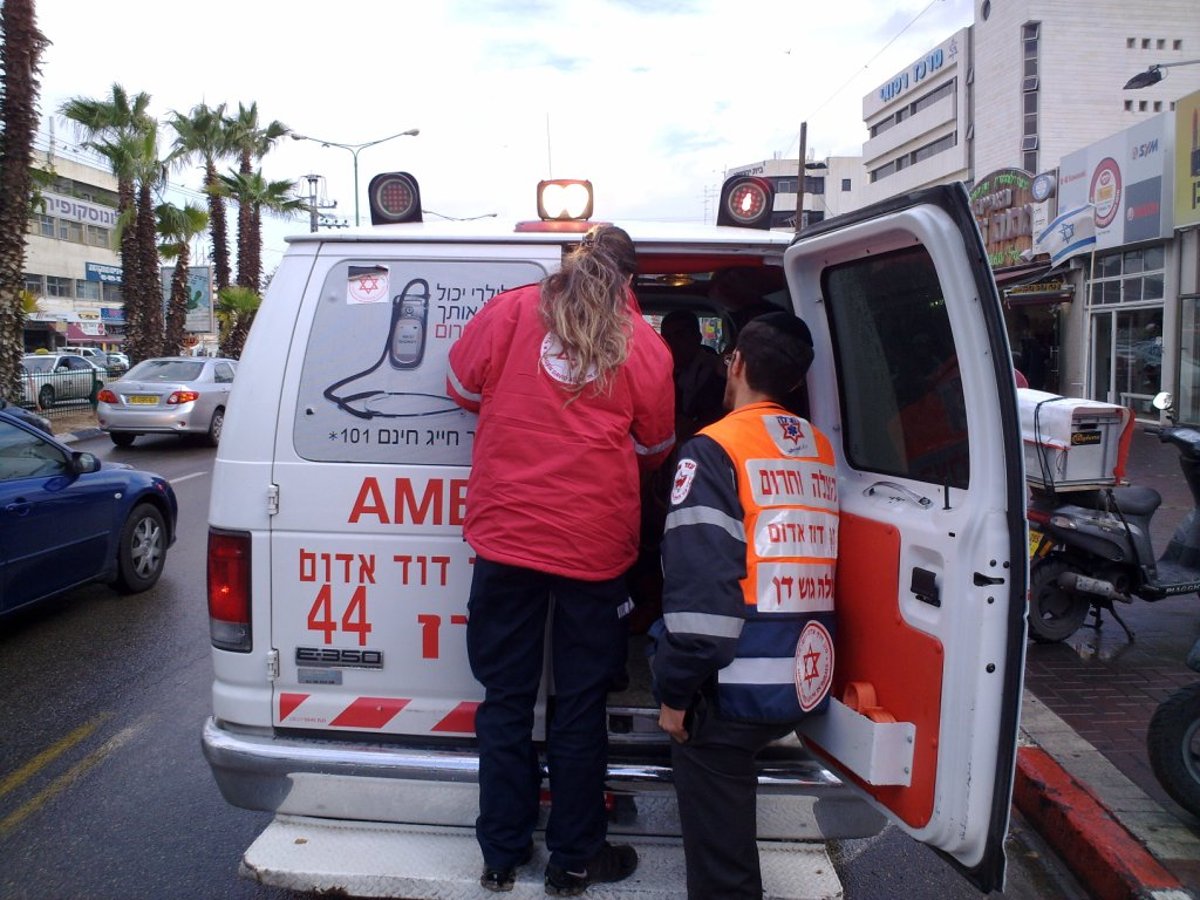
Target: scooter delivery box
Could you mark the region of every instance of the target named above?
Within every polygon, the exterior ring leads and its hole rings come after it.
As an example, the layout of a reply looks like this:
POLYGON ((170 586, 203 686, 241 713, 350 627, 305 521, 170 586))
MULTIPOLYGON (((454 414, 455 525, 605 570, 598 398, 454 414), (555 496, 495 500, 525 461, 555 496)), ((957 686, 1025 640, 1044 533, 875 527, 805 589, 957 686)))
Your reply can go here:
POLYGON ((1132 432, 1133 414, 1129 408, 1102 402, 1075 398, 1025 388, 1017 390, 1027 481, 1033 486, 1062 491, 1091 489, 1120 484, 1123 480, 1132 432))

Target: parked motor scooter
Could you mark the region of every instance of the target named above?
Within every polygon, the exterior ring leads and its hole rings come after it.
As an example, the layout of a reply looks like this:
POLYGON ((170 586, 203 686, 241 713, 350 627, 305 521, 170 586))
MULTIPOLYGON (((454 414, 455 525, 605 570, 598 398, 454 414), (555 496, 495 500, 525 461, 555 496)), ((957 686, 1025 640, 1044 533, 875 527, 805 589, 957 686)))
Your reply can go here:
MULTIPOLYGON (((1171 797, 1189 812, 1200 817, 1200 683, 1194 683, 1175 692, 1160 704, 1152 717, 1147 734, 1147 746, 1149 759, 1156 778, 1171 797)), ((1188 654, 1187 665, 1200 673, 1200 639, 1188 654)))
MULTIPOLYGON (((1171 425, 1146 429, 1177 448, 1182 471, 1195 505, 1175 532, 1162 556, 1155 560, 1149 523, 1163 500, 1156 490, 1146 487, 1123 487, 1063 493, 1034 488, 1029 506, 1031 559, 1028 624, 1031 636, 1038 642, 1063 641, 1083 624, 1090 609, 1099 625, 1101 611, 1107 608, 1132 641, 1133 634, 1117 613, 1113 603, 1131 603, 1135 596, 1149 602, 1200 590, 1200 428, 1171 425)), ((1154 407, 1169 412, 1172 402, 1171 394, 1164 392, 1153 399, 1154 407)))

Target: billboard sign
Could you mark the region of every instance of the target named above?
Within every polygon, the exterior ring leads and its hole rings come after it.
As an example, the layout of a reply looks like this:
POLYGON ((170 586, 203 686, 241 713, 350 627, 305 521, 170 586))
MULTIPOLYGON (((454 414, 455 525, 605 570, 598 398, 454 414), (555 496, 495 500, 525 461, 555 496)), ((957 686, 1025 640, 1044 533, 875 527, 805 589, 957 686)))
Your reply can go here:
POLYGON ((1171 165, 1174 137, 1174 118, 1169 114, 1161 114, 1062 158, 1058 188, 1060 210, 1073 210, 1091 207, 1096 250, 1110 249, 1134 242, 1170 238, 1173 232, 1172 207, 1174 174, 1171 165))
MULTIPOLYGON (((214 331, 213 297, 211 286, 210 266, 190 266, 188 272, 188 299, 185 331, 192 333, 210 333, 214 331)), ((174 267, 161 267, 164 312, 170 299, 171 283, 174 273, 174 267)))
POLYGON ((1175 112, 1175 164, 1174 227, 1179 228, 1200 225, 1200 90, 1177 101, 1175 112))

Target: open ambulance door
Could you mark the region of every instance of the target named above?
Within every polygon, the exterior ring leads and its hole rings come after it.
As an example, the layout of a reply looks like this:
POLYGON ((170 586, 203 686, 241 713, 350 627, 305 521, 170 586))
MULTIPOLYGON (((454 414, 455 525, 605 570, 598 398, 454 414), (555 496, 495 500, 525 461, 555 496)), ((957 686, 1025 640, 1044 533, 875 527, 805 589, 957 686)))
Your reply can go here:
POLYGON ((830 711, 807 720, 799 731, 813 752, 868 796, 900 829, 938 850, 983 891, 1002 888, 1024 661, 1026 580, 1023 468, 1012 364, 995 284, 961 184, 919 191, 820 224, 800 234, 783 257, 787 280, 797 310, 813 330, 817 355, 808 379, 812 421, 830 437, 837 455, 840 509, 836 595, 837 626, 830 711))

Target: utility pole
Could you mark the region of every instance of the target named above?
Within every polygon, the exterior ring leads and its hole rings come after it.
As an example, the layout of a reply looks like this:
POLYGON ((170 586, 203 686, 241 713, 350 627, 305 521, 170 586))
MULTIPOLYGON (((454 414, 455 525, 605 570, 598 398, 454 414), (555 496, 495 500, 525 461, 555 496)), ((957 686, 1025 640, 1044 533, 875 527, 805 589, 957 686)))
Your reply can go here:
POLYGON ((336 201, 329 203, 320 203, 318 200, 317 185, 321 177, 315 173, 304 176, 309 185, 309 193, 306 198, 310 215, 310 232, 317 232, 320 219, 320 210, 336 208, 336 201))
POLYGON ((799 233, 802 229, 804 212, 803 208, 806 180, 807 122, 801 122, 799 142, 799 177, 798 182, 795 221, 795 232, 799 233))

